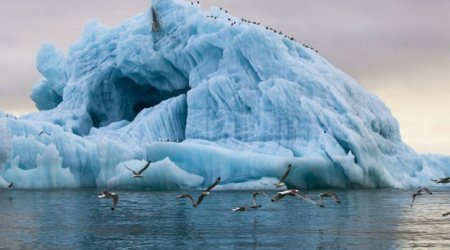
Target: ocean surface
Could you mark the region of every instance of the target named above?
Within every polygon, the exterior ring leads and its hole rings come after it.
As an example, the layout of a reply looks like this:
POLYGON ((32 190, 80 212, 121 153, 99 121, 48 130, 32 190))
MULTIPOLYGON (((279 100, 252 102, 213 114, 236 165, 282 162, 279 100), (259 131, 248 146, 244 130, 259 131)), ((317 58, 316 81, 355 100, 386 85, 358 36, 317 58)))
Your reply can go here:
MULTIPOLYGON (((440 189, 434 190, 433 194, 416 198, 413 208, 410 207, 412 190, 379 189, 375 190, 334 190, 340 197, 342 205, 338 205, 328 199, 324 209, 292 197, 287 197, 277 202, 271 202, 269 197, 258 197, 262 208, 246 212, 232 212, 230 208, 251 204, 251 191, 213 191, 198 208, 194 208, 189 200, 177 200, 175 196, 181 192, 134 191, 115 190, 119 195, 119 202, 115 211, 110 210, 111 199, 98 199, 99 190, 94 189, 78 190, 50 190, 32 191, 11 189, 13 190, 0 190, 0 248, 5 249, 172 249, 276 249, 385 249, 408 248, 450 248, 450 217, 442 217, 442 213, 450 211, 450 190, 440 189)), ((306 192, 312 197, 325 190, 314 190, 306 192)), ((200 191, 191 191, 196 197, 200 191)), ((275 191, 265 191, 272 196, 275 191)))

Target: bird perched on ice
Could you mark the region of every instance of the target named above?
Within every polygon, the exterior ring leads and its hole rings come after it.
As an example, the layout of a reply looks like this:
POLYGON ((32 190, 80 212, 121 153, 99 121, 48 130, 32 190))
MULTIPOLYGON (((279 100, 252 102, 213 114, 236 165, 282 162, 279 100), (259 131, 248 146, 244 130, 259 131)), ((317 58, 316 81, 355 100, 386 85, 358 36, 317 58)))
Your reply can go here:
POLYGON ((443 184, 450 183, 450 177, 446 177, 444 178, 432 179, 430 180, 436 183, 441 183, 443 184))
POLYGON ((240 211, 246 211, 250 209, 256 209, 262 207, 261 205, 257 203, 256 196, 259 195, 266 195, 265 193, 261 191, 256 191, 258 192, 253 192, 252 197, 253 195, 253 204, 251 206, 247 206, 237 207, 232 209, 233 212, 240 211))
POLYGON ((177 199, 185 198, 189 198, 192 202, 193 207, 198 207, 202 201, 204 197, 209 195, 211 190, 220 183, 221 178, 219 177, 218 177, 213 184, 206 189, 207 190, 202 191, 200 195, 197 200, 198 201, 194 201, 193 197, 189 194, 181 194, 176 196, 177 199))
POLYGON ((322 203, 312 199, 308 196, 300 192, 299 190, 295 189, 291 189, 283 191, 277 193, 276 195, 271 198, 271 201, 274 202, 278 201, 283 198, 287 195, 291 196, 295 196, 303 200, 312 204, 317 205, 321 207, 325 207, 324 206, 322 203))
POLYGON ((289 164, 285 172, 281 178, 280 178, 278 183, 274 184, 276 188, 277 188, 281 187, 285 185, 284 181, 290 172, 291 168, 291 164, 289 164))
POLYGON ((337 195, 336 193, 332 192, 326 192, 319 194, 321 204, 323 202, 323 198, 325 198, 329 197, 334 199, 337 204, 340 204, 340 200, 337 195))
POLYGON ((142 174, 149 166, 151 162, 152 161, 147 161, 147 163, 142 169, 137 172, 130 168, 125 165, 123 166, 132 172, 134 178, 143 177, 143 174, 142 174))
POLYGON ((429 189, 425 188, 422 188, 415 192, 412 196, 411 209, 412 207, 414 202, 417 196, 420 196, 426 194, 432 195, 432 193, 429 189))
POLYGON ((111 198, 112 200, 111 210, 114 210, 118 202, 118 195, 116 193, 107 191, 103 191, 103 193, 102 191, 98 197, 101 198, 111 198))

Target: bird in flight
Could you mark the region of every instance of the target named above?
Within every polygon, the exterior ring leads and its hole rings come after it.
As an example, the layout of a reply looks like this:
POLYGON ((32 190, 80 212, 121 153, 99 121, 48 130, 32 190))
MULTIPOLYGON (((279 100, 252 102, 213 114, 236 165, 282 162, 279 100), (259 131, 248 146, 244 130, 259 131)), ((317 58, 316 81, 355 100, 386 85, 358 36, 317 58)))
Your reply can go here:
POLYGON ((284 181, 289 174, 291 169, 291 164, 289 164, 285 172, 281 178, 280 177, 279 182, 274 184, 276 188, 277 188, 281 187, 285 185, 284 181))
POLYGON ((143 173, 149 166, 151 162, 152 161, 147 161, 147 163, 142 169, 137 172, 130 168, 125 165, 123 166, 132 172, 133 173, 133 177, 136 178, 143 177, 143 173))
POLYGON ((291 196, 295 196, 303 200, 312 204, 317 205, 321 207, 324 207, 324 205, 316 200, 314 200, 308 196, 300 192, 299 190, 295 189, 290 189, 283 191, 279 192, 274 196, 271 198, 272 202, 275 202, 280 200, 286 196, 287 195, 291 196))
POLYGON ((444 178, 432 179, 430 180, 436 183, 441 183, 443 184, 450 183, 450 177, 446 177, 444 178))
POLYGON ((423 189, 420 189, 412 195, 412 201, 410 207, 411 205, 411 209, 412 207, 414 202, 417 196, 420 196, 426 194, 432 195, 432 193, 429 189, 425 188, 421 188, 423 189))
POLYGON ((39 134, 40 137, 42 134, 48 134, 46 135, 50 136, 50 134, 44 130, 41 130, 39 134))
POLYGON ((334 192, 324 192, 319 195, 321 204, 323 202, 323 198, 325 198, 329 197, 334 199, 337 204, 340 204, 340 200, 336 193, 334 192))
POLYGON ((193 197, 189 194, 181 194, 176 196, 178 200, 179 199, 184 198, 189 198, 192 202, 193 207, 198 207, 202 201, 204 197, 209 195, 211 190, 220 183, 221 178, 219 177, 218 177, 213 184, 209 186, 206 190, 202 191, 200 195, 197 200, 198 201, 194 201, 193 197))
POLYGON ((112 200, 111 210, 114 210, 118 202, 118 195, 116 193, 107 191, 103 191, 103 193, 102 191, 98 197, 101 198, 111 198, 112 200))
POLYGON ((257 203, 256 196, 259 195, 266 195, 265 193, 261 191, 256 191, 258 192, 253 192, 252 197, 253 195, 253 204, 250 206, 243 206, 234 208, 231 210, 235 212, 238 211, 246 211, 250 209, 256 209, 262 207, 261 205, 257 203))

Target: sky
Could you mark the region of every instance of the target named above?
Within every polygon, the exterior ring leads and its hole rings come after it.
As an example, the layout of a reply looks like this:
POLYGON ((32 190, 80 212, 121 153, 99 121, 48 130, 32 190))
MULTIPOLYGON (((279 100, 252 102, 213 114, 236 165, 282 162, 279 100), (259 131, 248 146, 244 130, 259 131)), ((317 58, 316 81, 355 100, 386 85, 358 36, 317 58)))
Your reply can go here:
MULTIPOLYGON (((308 44, 319 50, 321 55, 353 78, 368 91, 378 96, 389 107, 400 124, 402 139, 419 153, 437 153, 450 155, 450 28, 450 1, 444 0, 425 1, 421 0, 325 0, 202 0, 201 5, 205 9, 212 5, 225 8, 233 15, 262 23, 295 37, 297 41, 308 44)), ((29 97, 32 87, 40 78, 35 65, 36 55, 43 42, 51 42, 64 51, 80 37, 86 22, 96 18, 106 25, 115 26, 123 20, 148 9, 152 1, 146 0, 1 0, 0 11, 0 102, 0 110, 20 115, 37 110, 29 97)))

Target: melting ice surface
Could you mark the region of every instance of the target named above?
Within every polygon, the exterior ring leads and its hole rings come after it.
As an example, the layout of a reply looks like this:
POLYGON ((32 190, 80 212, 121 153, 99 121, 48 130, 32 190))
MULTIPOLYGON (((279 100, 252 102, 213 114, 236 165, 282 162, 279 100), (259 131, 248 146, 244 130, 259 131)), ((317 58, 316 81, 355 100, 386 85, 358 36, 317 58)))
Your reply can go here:
POLYGON ((113 187, 159 190, 199 189, 208 185, 218 176, 222 177, 221 189, 266 189, 281 176, 289 163, 294 166, 286 181, 288 187, 312 188, 331 187, 345 188, 362 187, 411 187, 431 184, 429 178, 450 175, 450 157, 431 155, 418 155, 401 140, 398 123, 389 110, 378 98, 363 89, 347 75, 335 68, 316 52, 259 25, 246 23, 214 7, 205 12, 199 6, 176 0, 155 0, 149 11, 135 16, 116 27, 107 27, 95 21, 88 23, 81 39, 73 44, 66 56, 51 44, 45 44, 38 53, 37 66, 43 77, 33 88, 31 97, 40 111, 15 119, 10 115, 0 112, 0 185, 5 186, 9 181, 19 188, 113 187), (153 162, 142 178, 131 178, 131 172, 123 166, 139 170, 147 159, 153 162))

